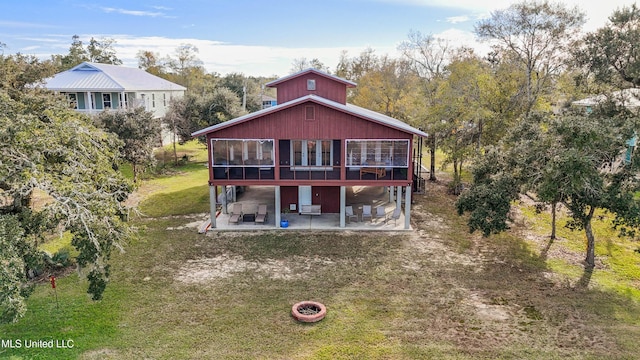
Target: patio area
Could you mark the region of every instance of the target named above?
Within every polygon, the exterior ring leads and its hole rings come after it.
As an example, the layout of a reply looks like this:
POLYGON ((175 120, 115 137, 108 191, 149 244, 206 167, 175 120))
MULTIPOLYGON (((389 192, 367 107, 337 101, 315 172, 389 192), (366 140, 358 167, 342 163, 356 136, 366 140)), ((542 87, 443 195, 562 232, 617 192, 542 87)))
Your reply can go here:
MULTIPOLYGON (((391 216, 396 206, 395 202, 390 203, 388 191, 385 187, 368 187, 356 186, 347 188, 346 197, 346 204, 352 206, 356 219, 347 219, 345 228, 340 228, 340 213, 324 213, 320 215, 300 215, 296 213, 281 214, 289 221, 289 226, 285 230, 349 230, 372 231, 407 231, 404 227, 404 212, 400 212, 400 217, 394 220, 391 216), (362 217, 363 205, 371 205, 372 213, 372 218, 365 217, 364 222, 362 217), (384 207, 385 217, 376 217, 374 209, 379 206, 384 207)), ((245 188, 245 192, 238 194, 236 203, 242 204, 242 212, 246 215, 245 220, 237 223, 229 223, 230 214, 218 213, 216 220, 216 228, 209 231, 220 231, 231 230, 235 231, 269 229, 276 229, 275 218, 275 196, 273 187, 265 186, 252 186, 245 188), (268 216, 264 224, 257 224, 250 218, 257 212, 259 204, 266 204, 268 216)), ((229 203, 228 207, 229 213, 233 210, 233 203, 229 203)))

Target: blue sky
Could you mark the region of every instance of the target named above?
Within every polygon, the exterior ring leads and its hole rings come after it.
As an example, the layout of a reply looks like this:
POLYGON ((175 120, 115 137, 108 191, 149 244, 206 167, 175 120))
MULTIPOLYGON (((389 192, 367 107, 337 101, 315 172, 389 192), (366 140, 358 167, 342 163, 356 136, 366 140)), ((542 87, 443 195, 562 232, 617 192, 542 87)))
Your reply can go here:
MULTIPOLYGON (((473 25, 481 18, 489 16, 491 11, 507 7, 514 0, 270 0, 152 0, 91 2, 76 0, 23 0, 19 1, 1 1, 0 6, 0 42, 6 44, 5 55, 19 52, 47 58, 52 54, 67 54, 74 33, 86 43, 91 37, 116 39, 117 56, 128 66, 137 67, 135 56, 140 49, 154 51, 162 56, 171 55, 180 44, 194 44, 199 50, 199 57, 208 71, 224 74, 238 72, 248 75, 287 75, 295 58, 318 58, 332 69, 336 66, 341 51, 346 50, 351 57, 368 47, 375 49, 377 54, 397 56, 397 45, 405 39, 411 30, 448 39, 455 45, 473 46, 482 51, 483 47, 477 44, 472 33, 473 25)), ((615 9, 636 2, 631 0, 588 1, 585 5, 579 0, 563 0, 566 5, 577 5, 587 13, 588 21, 584 30, 591 31, 604 25, 607 18, 615 9)))

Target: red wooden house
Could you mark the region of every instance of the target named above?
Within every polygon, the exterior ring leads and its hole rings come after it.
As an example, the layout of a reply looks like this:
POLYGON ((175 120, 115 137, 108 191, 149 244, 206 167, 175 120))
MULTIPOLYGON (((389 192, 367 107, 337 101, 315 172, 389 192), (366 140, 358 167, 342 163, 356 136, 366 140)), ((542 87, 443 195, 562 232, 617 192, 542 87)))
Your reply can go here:
MULTIPOLYGON (((340 213, 340 227, 345 227, 345 188, 351 186, 376 186, 405 187, 405 228, 409 228, 410 200, 413 177, 412 149, 414 136, 423 137, 427 134, 400 121, 376 112, 346 103, 347 88, 357 86, 353 82, 313 69, 308 69, 271 82, 266 85, 277 89, 277 105, 197 131, 192 136, 206 136, 209 158, 209 181, 213 215, 215 210, 216 186, 240 186, 261 185, 274 186, 276 225, 280 223, 281 208, 297 211, 304 205, 320 205, 322 213, 340 213)), ((215 215, 211 225, 215 228, 215 215)))

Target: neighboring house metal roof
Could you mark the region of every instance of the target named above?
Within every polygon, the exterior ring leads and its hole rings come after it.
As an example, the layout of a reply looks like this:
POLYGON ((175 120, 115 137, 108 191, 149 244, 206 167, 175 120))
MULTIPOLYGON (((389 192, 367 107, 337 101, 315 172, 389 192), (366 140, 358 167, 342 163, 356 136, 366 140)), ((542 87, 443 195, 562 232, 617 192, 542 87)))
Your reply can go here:
POLYGON ((630 88, 628 89, 624 89, 619 91, 615 91, 608 95, 601 94, 572 102, 571 104, 575 106, 581 106, 585 107, 594 106, 600 104, 608 99, 614 101, 618 104, 629 108, 633 108, 640 107, 640 89, 636 88, 630 88))
POLYGON ((316 95, 307 95, 288 102, 254 112, 222 123, 211 126, 193 133, 193 137, 201 136, 211 132, 218 131, 222 129, 236 125, 243 122, 258 118, 262 116, 280 111, 302 103, 310 101, 319 104, 371 121, 412 134, 424 137, 428 137, 428 134, 401 121, 379 113, 351 104, 346 105, 320 97, 316 95))
POLYGON ((47 89, 55 91, 109 91, 113 92, 130 91, 186 91, 185 87, 166 80, 140 69, 104 64, 84 62, 71 69, 57 74, 52 77, 44 80, 44 85, 47 89))
POLYGON ((356 87, 357 85, 356 83, 333 75, 331 75, 313 68, 309 68, 286 76, 270 82, 264 85, 268 87, 273 87, 279 84, 299 76, 309 73, 313 73, 317 75, 337 81, 349 87, 356 87))

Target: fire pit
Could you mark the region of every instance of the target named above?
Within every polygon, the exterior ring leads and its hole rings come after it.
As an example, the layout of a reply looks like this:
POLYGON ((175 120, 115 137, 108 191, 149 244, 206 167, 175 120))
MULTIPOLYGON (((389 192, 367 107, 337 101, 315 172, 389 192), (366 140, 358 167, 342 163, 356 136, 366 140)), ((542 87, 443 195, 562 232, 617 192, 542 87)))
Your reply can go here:
POLYGON ((326 307, 322 304, 317 302, 311 301, 305 301, 294 304, 292 308, 292 314, 295 319, 301 322, 307 322, 307 323, 320 321, 325 317, 326 313, 326 307))

